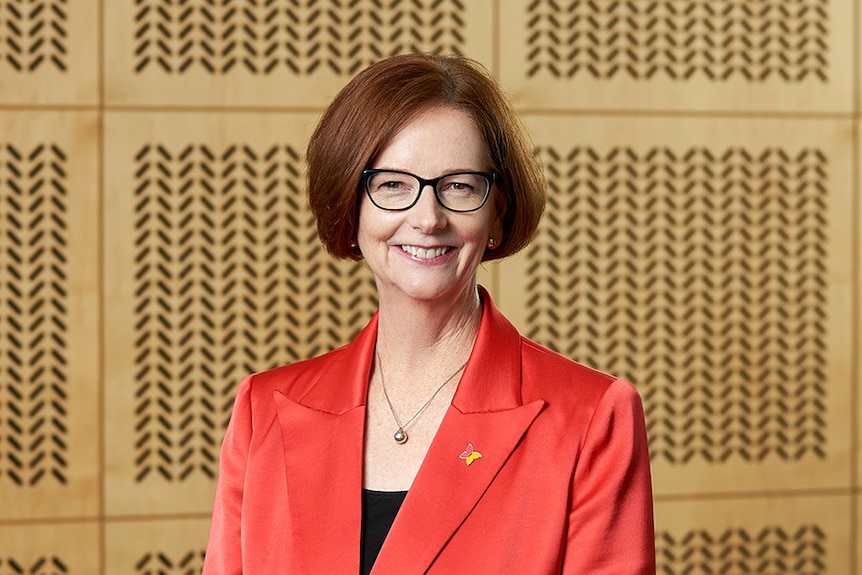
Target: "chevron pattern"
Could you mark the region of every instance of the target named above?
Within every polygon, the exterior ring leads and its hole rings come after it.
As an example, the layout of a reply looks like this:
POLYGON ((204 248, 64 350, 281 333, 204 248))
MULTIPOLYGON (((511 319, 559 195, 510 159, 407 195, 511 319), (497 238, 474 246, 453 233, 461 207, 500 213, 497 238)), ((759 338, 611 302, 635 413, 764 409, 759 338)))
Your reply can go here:
POLYGON ((67 71, 68 11, 67 0, 0 0, 0 61, 5 62, 11 70, 19 72, 32 72, 43 66, 51 66, 63 72, 67 71))
POLYGON ((826 456, 827 302, 829 275, 825 264, 828 247, 829 162, 817 148, 791 152, 777 147, 759 150, 690 148, 686 150, 576 147, 568 150, 541 149, 550 183, 549 210, 528 252, 527 303, 527 335, 573 358, 636 382, 644 398, 653 457, 684 464, 696 458, 708 461, 821 458, 826 456))
POLYGON ((339 75, 349 76, 382 57, 402 52, 421 51, 462 53, 465 27, 463 0, 373 0, 366 2, 339 0, 322 3, 316 0, 135 0, 136 72, 154 69, 170 74, 179 74, 197 67, 219 76, 239 69, 253 75, 267 75, 277 72, 285 72, 295 75, 310 75, 323 68, 339 75))
POLYGON ((599 0, 537 0, 528 4, 526 19, 528 30, 527 76, 547 75, 556 78, 570 78, 580 75, 602 80, 626 77, 645 81, 660 76, 680 81, 698 77, 719 83, 737 78, 754 84, 774 80, 790 83, 809 81, 827 83, 829 78, 829 0, 646 0, 607 2, 599 0))
POLYGON ((204 551, 200 551, 191 551, 178 558, 173 558, 166 554, 161 552, 145 554, 134 566, 134 571, 129 571, 139 575, 199 575, 203 569, 204 551))
POLYGON ((0 573, 12 575, 58 575, 71 573, 70 569, 63 561, 56 557, 42 557, 35 560, 32 564, 28 563, 23 564, 14 558, 0 558, 0 573))
POLYGON ((67 156, 58 147, 46 144, 27 150, 8 144, 0 146, 0 220, 3 232, 0 236, 0 423, 0 477, 20 486, 31 486, 50 480, 62 484, 67 483, 68 463, 68 376, 67 372, 68 308, 66 186, 67 156))
POLYGON ((273 146, 259 151, 242 144, 217 150, 200 143, 174 150, 154 143, 141 148, 135 159, 134 211, 136 299, 133 303, 135 316, 136 478, 139 482, 154 474, 168 481, 182 481, 197 472, 214 479, 219 442, 228 418, 236 383, 248 373, 322 353, 350 340, 376 310, 376 293, 372 275, 355 262, 335 262, 320 248, 315 225, 302 190, 304 179, 300 154, 291 146, 273 146))
POLYGON ((711 574, 744 573, 771 575, 784 575, 790 573, 797 575, 817 575, 834 572, 829 567, 829 558, 826 552, 826 535, 820 527, 812 524, 799 526, 795 531, 772 525, 753 532, 740 528, 727 529, 719 533, 713 533, 703 530, 691 531, 676 538, 668 532, 656 533, 657 572, 669 575, 697 573, 711 574))

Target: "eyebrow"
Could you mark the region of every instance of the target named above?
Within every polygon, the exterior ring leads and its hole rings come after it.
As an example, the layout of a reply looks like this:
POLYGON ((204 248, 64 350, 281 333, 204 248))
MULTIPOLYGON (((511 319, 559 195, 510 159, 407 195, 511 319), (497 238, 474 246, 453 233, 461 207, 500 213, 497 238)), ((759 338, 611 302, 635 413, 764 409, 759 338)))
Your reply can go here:
MULTIPOLYGON (((481 173, 490 171, 487 169, 462 168, 444 170, 441 174, 434 177, 440 177, 452 174, 467 172, 477 172, 481 173)), ((368 168, 370 169, 400 172, 412 175, 419 175, 410 171, 400 168, 386 166, 381 167, 368 168)), ((423 178, 424 179, 435 179, 433 178, 423 178)))

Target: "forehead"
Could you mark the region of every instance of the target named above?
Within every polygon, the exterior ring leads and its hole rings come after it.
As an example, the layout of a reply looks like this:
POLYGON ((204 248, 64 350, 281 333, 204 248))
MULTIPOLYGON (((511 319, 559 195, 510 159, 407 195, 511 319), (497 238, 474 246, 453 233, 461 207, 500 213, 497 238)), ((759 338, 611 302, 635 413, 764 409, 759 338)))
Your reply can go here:
POLYGON ((477 125, 471 116, 459 109, 448 107, 433 107, 419 113, 410 120, 385 144, 376 158, 373 167, 406 170, 428 178, 449 171, 463 170, 468 171, 483 170, 487 168, 487 147, 477 125))

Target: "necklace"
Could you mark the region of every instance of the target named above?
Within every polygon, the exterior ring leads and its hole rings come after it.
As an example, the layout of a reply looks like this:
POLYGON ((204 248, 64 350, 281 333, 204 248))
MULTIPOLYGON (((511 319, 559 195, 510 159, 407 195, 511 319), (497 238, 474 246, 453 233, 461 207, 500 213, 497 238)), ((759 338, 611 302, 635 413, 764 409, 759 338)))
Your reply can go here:
POLYGON ((385 386, 382 364, 380 359, 379 352, 375 349, 376 358, 380 375, 381 386, 386 400, 393 417, 398 427, 393 437, 397 444, 403 444, 407 442, 408 438, 405 428, 413 422, 428 406, 442 389, 447 384, 460 372, 465 368, 466 362, 461 366, 444 381, 422 405, 417 412, 404 423, 401 423, 395 411, 385 386))

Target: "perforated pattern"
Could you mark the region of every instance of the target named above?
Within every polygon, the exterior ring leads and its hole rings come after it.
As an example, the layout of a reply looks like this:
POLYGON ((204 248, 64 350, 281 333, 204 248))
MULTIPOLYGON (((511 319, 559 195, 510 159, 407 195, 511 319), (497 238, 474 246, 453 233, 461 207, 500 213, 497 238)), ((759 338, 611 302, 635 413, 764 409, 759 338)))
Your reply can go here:
POLYGON ((134 573, 138 575, 196 575, 200 574, 203 568, 204 551, 191 551, 180 556, 172 556, 163 552, 149 553, 143 556, 134 566, 134 573))
POLYGON ((246 374, 318 354, 348 342, 376 309, 375 285, 369 273, 357 262, 334 262, 322 251, 302 187, 300 155, 289 145, 256 150, 243 144, 216 150, 202 143, 172 150, 154 143, 141 149, 135 160, 135 302, 135 328, 136 465, 138 482, 157 471, 166 480, 183 480, 196 471, 215 478, 219 441, 229 415, 236 384, 246 374))
POLYGON ((136 0, 135 27, 136 71, 155 69, 175 75, 199 67, 213 74, 225 74, 240 70, 256 75, 267 75, 277 71, 309 76, 322 67, 339 75, 350 75, 383 56, 412 51, 462 53, 465 5, 459 0, 374 0, 367 2, 319 2, 315 0, 256 2, 252 0, 136 0))
POLYGON ((527 10, 528 42, 528 76, 572 77, 583 74, 603 81, 622 76, 645 80, 660 76, 680 81, 700 77, 719 82, 738 77, 754 83, 776 80, 786 82, 827 82, 829 78, 829 0, 672 0, 660 1, 541 0, 529 3, 527 10))
POLYGON ((658 533, 656 538, 657 572, 670 575, 694 573, 714 574, 735 573, 750 573, 768 575, 783 575, 789 573, 800 575, 817 575, 829 572, 826 551, 826 534, 814 523, 793 529, 777 526, 764 527, 758 530, 739 528, 729 528, 720 532, 711 532, 707 530, 695 530, 676 536, 666 532, 658 533))
POLYGON ((23 562, 15 558, 0 558, 0 572, 4 575, 58 575, 72 573, 67 566, 61 559, 51 556, 46 557, 40 557, 31 561, 23 562))
POLYGON ((829 190, 828 161, 818 149, 658 149, 639 151, 625 147, 602 150, 579 146, 568 150, 544 149, 551 189, 548 213, 528 253, 531 261, 528 294, 529 336, 571 357, 636 382, 645 401, 653 457, 680 464, 696 458, 714 462, 738 458, 751 462, 773 457, 788 461, 825 457, 827 345, 826 335, 828 271, 826 267, 829 190))
POLYGON ((69 18, 66 0, 5 0, 0 2, 0 59, 6 66, 0 67, 1 71, 30 72, 46 66, 62 71, 67 71, 67 31, 69 18))
POLYGON ((50 143, 25 150, 10 144, 0 145, 0 296, 0 421, 0 482, 28 486, 48 481, 66 483, 68 470, 67 345, 69 318, 67 314, 67 281, 66 154, 50 143))

